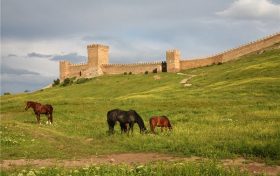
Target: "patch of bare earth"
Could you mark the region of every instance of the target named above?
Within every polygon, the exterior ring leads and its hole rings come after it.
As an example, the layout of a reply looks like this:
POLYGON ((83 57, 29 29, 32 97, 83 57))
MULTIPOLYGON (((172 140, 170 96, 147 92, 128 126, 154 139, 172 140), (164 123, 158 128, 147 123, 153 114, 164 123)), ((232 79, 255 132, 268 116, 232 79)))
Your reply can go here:
MULTIPOLYGON (((108 155, 94 156, 87 158, 67 160, 45 159, 30 159, 8 160, 2 160, 0 164, 1 169, 10 169, 21 166, 47 167, 79 167, 95 165, 102 164, 144 164, 152 162, 163 161, 179 161, 196 162, 204 160, 208 160, 206 158, 196 157, 187 157, 187 158, 155 153, 124 153, 120 154, 112 154, 108 155)), ((222 164, 227 167, 238 167, 242 170, 245 170, 253 174, 257 174, 264 173, 268 175, 275 175, 280 174, 280 166, 268 166, 263 163, 256 162, 242 158, 238 158, 236 159, 229 159, 221 160, 222 164)))

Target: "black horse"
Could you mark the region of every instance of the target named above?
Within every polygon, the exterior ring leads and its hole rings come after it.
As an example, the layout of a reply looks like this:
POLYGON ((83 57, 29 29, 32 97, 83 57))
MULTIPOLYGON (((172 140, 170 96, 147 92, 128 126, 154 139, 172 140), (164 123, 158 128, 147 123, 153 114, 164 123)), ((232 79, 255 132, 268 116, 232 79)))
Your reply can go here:
POLYGON ((123 132, 125 133, 131 131, 132 134, 133 130, 134 123, 137 123, 140 129, 140 133, 142 133, 146 131, 146 128, 142 119, 139 114, 135 111, 133 110, 125 111, 118 109, 114 109, 107 112, 107 120, 109 127, 109 133, 111 133, 111 135, 114 131, 114 127, 117 121, 120 123, 121 130, 122 134, 123 132))

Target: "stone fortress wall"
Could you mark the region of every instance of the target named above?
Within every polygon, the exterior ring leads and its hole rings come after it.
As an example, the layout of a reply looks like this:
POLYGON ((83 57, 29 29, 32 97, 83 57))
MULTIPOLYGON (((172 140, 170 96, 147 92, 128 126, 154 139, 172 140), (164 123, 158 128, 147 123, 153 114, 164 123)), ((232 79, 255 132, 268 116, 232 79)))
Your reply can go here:
POLYGON ((143 73, 147 71, 151 72, 156 69, 158 72, 162 72, 164 64, 165 64, 167 68, 167 72, 178 72, 181 70, 206 66, 209 65, 221 63, 237 59, 241 56, 254 52, 273 45, 280 42, 280 33, 277 33, 264 38, 233 49, 207 57, 200 58, 186 59, 181 59, 180 51, 175 49, 166 51, 166 63, 162 62, 153 62, 130 64, 109 64, 109 47, 104 45, 97 44, 89 45, 87 46, 88 54, 88 59, 87 63, 73 64, 68 61, 60 61, 60 80, 62 81, 66 78, 76 77, 77 78, 89 78, 99 76, 105 74, 123 74, 124 72, 136 74, 143 73))
POLYGON ((234 48, 224 52, 213 55, 209 57, 199 58, 189 59, 185 59, 180 61, 180 70, 185 70, 185 69, 201 67, 214 64, 222 63, 233 60, 237 59, 241 56, 266 48, 280 42, 280 33, 276 33, 276 34, 271 35, 253 42, 234 48))
POLYGON ((145 73, 146 71, 151 72, 156 69, 158 70, 156 71, 161 71, 162 69, 162 62, 148 62, 146 63, 126 64, 105 64, 101 66, 102 70, 104 74, 123 74, 124 72, 128 73, 131 72, 135 74, 141 73, 145 73))

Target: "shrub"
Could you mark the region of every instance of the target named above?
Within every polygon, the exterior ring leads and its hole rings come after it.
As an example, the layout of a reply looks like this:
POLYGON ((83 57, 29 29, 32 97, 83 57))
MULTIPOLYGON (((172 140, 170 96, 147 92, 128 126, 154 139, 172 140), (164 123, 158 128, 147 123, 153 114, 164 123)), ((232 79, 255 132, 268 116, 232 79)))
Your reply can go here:
POLYGON ((73 84, 76 78, 77 77, 73 77, 71 78, 67 78, 63 81, 62 86, 67 86, 73 84))
POLYGON ((132 75, 132 72, 129 72, 129 75, 132 75))
POLYGON ((28 90, 23 91, 26 93, 31 92, 28 90))
POLYGON ((5 92, 4 95, 11 95, 11 93, 9 92, 5 92))
POLYGON ((77 84, 81 84, 86 82, 90 79, 86 78, 81 78, 76 81, 77 84))
POLYGON ((153 71, 153 73, 157 73, 157 69, 156 67, 153 71))
POLYGON ((146 70, 144 74, 148 74, 148 70, 147 72, 146 70))
POLYGON ((124 72, 124 75, 127 75, 127 72, 124 72))
POLYGON ((63 81, 62 86, 67 86, 72 84, 72 80, 69 78, 67 78, 63 81))
POLYGON ((60 84, 60 79, 55 79, 57 80, 53 80, 53 82, 52 86, 56 86, 60 84))

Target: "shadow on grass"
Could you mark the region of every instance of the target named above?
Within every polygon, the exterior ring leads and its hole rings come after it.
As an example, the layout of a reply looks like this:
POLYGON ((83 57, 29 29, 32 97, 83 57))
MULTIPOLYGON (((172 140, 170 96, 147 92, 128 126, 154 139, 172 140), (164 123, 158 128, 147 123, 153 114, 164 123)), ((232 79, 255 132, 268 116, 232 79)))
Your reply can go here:
POLYGON ((29 120, 25 120, 24 122, 23 120, 23 123, 32 124, 38 124, 37 121, 32 120, 34 121, 29 120))

